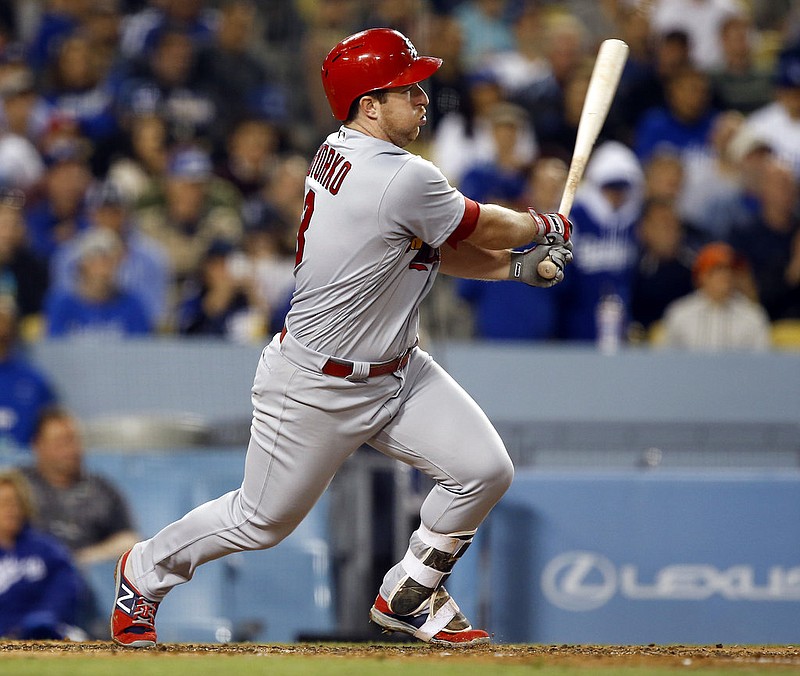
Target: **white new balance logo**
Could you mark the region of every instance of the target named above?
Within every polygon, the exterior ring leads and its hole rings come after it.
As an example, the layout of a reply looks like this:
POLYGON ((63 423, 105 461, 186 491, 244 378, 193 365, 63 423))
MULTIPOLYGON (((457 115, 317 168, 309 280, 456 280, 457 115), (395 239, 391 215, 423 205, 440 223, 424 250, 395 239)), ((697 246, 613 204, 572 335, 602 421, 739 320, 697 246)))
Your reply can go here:
POLYGON ((120 585, 120 593, 116 601, 116 605, 129 616, 133 616, 133 611, 135 604, 135 593, 122 582, 120 585), (130 601, 129 607, 125 605, 126 601, 130 601))

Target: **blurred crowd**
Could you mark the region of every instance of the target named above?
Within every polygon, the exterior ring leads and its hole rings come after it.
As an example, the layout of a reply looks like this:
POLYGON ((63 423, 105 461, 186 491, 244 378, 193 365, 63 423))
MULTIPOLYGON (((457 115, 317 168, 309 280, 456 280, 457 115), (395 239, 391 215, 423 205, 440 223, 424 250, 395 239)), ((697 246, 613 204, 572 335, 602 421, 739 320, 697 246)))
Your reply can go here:
POLYGON ((800 318, 800 239, 798 235, 797 178, 800 171, 800 4, 786 0, 303 0, 18 0, 0 4, 0 296, 12 298, 22 338, 164 334, 203 335, 256 343, 280 328, 291 297, 296 228, 302 212, 306 166, 321 140, 337 127, 320 86, 319 67, 327 51, 342 37, 366 27, 391 26, 405 33, 421 52, 441 56, 445 64, 427 83, 430 121, 411 150, 431 159, 462 192, 474 199, 545 211, 557 209, 594 58, 601 40, 618 36, 630 45, 630 55, 612 108, 570 215, 575 223, 575 261, 565 283, 545 292, 519 285, 440 279, 423 315, 425 333, 431 337, 582 341, 597 339, 599 310, 615 300, 621 341, 657 340, 684 347, 763 348, 776 322, 800 318), (667 329, 669 305, 694 293, 708 298, 697 255, 707 244, 731 246, 732 255, 715 257, 712 277, 726 277, 692 334, 667 329), (736 330, 743 311, 748 330, 736 330))
POLYGON ((94 606, 74 566, 115 558, 137 534, 124 501, 114 487, 84 469, 78 421, 61 408, 53 385, 17 348, 42 338, 86 340, 143 335, 215 336, 223 340, 262 342, 282 325, 293 287, 295 235, 302 213, 307 165, 322 140, 337 127, 320 87, 319 66, 334 43, 357 30, 381 25, 399 29, 424 53, 443 57, 443 66, 424 86, 430 98, 427 126, 410 150, 432 160, 463 193, 478 201, 553 212, 558 208, 595 55, 602 40, 613 36, 627 41, 631 51, 614 102, 572 209, 575 257, 565 282, 547 291, 519 284, 440 278, 425 304, 422 338, 651 343, 692 350, 769 350, 780 327, 800 327, 800 4, 791 0, 9 0, 0 4, 0 441, 30 450, 31 463, 22 471, 0 474, 0 557, 8 573, 0 582, 2 601, 20 612, 4 614, 0 635, 44 638, 94 634, 94 606))

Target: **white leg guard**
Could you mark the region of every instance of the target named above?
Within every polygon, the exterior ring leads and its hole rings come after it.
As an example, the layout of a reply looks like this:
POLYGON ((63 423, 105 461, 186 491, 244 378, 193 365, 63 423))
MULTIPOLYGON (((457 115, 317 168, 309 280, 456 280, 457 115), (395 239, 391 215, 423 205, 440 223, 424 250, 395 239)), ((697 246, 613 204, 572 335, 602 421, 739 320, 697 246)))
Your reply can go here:
MULTIPOLYGON (((431 596, 446 580, 459 557, 464 553, 471 542, 476 531, 447 534, 436 534, 420 524, 419 529, 412 534, 409 547, 402 561, 391 569, 384 579, 381 593, 393 612, 402 615, 414 615, 423 611, 431 596)), ((447 611, 448 604, 445 604, 436 614, 441 619, 447 611)), ((454 611, 442 626, 446 625, 459 610, 456 606, 454 611)))
POLYGON ((460 609, 453 599, 447 594, 446 601, 437 608, 437 603, 431 603, 428 618, 416 631, 413 635, 423 641, 428 642, 438 633, 447 627, 450 622, 460 613, 460 609))

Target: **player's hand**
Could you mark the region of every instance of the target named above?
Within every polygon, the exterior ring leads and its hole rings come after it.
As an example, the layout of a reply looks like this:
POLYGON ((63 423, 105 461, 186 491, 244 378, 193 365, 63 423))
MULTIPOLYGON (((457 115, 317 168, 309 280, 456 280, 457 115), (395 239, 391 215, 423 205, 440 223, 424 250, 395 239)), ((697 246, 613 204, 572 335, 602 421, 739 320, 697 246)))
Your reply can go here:
POLYGON ((564 280, 564 268, 573 260, 572 247, 572 242, 567 242, 563 244, 549 245, 540 245, 522 252, 512 252, 509 278, 515 281, 520 281, 532 286, 548 288, 564 280), (538 274, 537 268, 539 263, 548 256, 556 266, 557 270, 555 277, 551 279, 547 279, 538 274))
POLYGON ((571 240, 572 224, 567 217, 557 213, 540 213, 529 207, 528 211, 536 226, 537 231, 532 241, 541 244, 554 245, 565 244, 571 240))

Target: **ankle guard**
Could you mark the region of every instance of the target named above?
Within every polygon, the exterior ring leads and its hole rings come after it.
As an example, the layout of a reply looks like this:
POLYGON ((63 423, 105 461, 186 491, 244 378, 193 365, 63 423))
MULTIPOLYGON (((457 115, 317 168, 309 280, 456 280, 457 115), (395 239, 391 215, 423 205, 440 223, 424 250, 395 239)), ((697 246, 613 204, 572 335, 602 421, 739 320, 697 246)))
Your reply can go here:
POLYGON ((423 611, 433 593, 442 586, 457 561, 467 549, 476 531, 443 535, 434 533, 421 525, 412 535, 409 547, 400 565, 404 574, 389 594, 386 600, 392 612, 399 615, 414 615, 423 611))

